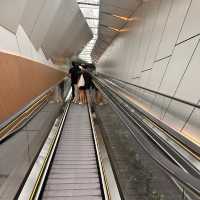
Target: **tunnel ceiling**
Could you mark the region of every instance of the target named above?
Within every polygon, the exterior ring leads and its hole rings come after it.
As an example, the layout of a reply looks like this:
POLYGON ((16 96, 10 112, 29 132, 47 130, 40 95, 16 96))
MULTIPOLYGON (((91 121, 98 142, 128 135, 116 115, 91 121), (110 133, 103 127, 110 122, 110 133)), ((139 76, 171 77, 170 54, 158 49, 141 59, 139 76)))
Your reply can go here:
POLYGON ((96 62, 118 34, 123 31, 123 28, 128 21, 126 20, 128 19, 132 16, 134 12, 137 8, 142 2, 142 0, 100 0, 100 8, 99 21, 98 38, 94 47, 91 55, 94 62, 95 61, 96 62))
POLYGON ((100 0, 77 0, 77 4, 78 3, 81 10, 93 34, 93 37, 91 41, 80 51, 79 58, 84 60, 87 62, 91 62, 91 53, 93 49, 97 39, 98 30, 99 22, 99 10, 100 0))

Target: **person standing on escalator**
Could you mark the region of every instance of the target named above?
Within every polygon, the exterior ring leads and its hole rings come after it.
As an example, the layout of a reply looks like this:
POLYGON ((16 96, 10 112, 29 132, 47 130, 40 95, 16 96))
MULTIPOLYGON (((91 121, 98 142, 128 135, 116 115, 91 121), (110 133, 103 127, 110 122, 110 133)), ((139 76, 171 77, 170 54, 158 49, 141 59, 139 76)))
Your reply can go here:
POLYGON ((79 64, 73 61, 72 63, 72 67, 69 71, 69 74, 71 79, 72 95, 72 100, 75 104, 76 103, 79 101, 78 89, 77 84, 81 74, 81 71, 79 67, 79 64))
POLYGON ((92 77, 88 71, 87 70, 87 65, 83 64, 80 67, 81 71, 81 75, 79 81, 78 80, 78 85, 80 97, 80 104, 84 104, 87 103, 87 97, 86 92, 89 91, 89 90, 92 86, 92 77))

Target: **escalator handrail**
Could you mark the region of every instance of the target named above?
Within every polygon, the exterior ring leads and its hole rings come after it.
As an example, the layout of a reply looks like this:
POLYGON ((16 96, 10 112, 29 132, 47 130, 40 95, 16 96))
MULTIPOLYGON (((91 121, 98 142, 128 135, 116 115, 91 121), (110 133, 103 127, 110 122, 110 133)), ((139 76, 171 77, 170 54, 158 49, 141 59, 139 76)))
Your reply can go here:
MULTIPOLYGON (((197 194, 200 195, 200 183, 199 179, 198 179, 191 175, 185 172, 181 169, 171 162, 167 161, 166 163, 170 164, 168 165, 161 164, 167 159, 164 159, 164 161, 160 160, 159 160, 155 158, 151 155, 149 154, 157 163, 173 177, 176 179, 177 179, 184 185, 192 191, 197 194)), ((95 82, 98 87, 98 88, 105 96, 109 101, 110 103, 111 101, 105 92, 105 89, 101 82, 100 83, 97 79, 95 82), (101 88, 104 88, 104 91, 103 89, 101 88)), ((112 102, 111 104, 113 104, 112 106, 112 108, 114 104, 112 102)), ((131 129, 129 126, 129 130, 131 131, 131 129)), ((118 113, 119 115, 119 112, 118 113)))
POLYGON ((145 110, 133 103, 131 103, 135 105, 133 106, 136 107, 136 110, 146 117, 148 119, 158 126, 160 128, 170 134, 170 136, 174 138, 180 142, 181 144, 185 145, 192 151, 199 155, 200 155, 200 147, 196 144, 191 141, 184 136, 182 135, 177 131, 166 124, 162 122, 162 121, 155 117, 150 113, 145 111, 145 110))
MULTIPOLYGON (((0 134, 5 128, 7 133, 2 136, 0 135, 0 144, 2 143, 13 135, 22 128, 26 125, 26 123, 30 121, 30 119, 40 111, 46 103, 44 99, 46 98, 48 101, 48 96, 53 90, 56 86, 60 84, 63 80, 62 80, 57 83, 43 92, 42 94, 34 98, 26 105, 21 108, 20 109, 19 111, 9 118, 1 123, 0 124, 0 134), (29 115, 29 110, 30 110, 36 105, 36 109, 29 115), (37 106, 38 102, 41 104, 40 107, 37 106), (23 116, 22 120, 21 121, 20 117, 23 116), (12 124, 16 124, 18 125, 14 125, 14 129, 12 124), (43 105, 42 103, 39 102, 42 101, 43 101, 43 105), (39 108, 38 110, 37 107, 39 108), (19 121, 21 122, 16 122, 19 121), (7 130, 8 128, 8 132, 7 130), (10 127, 12 128, 9 128, 10 127)), ((69 83, 69 80, 68 81, 69 83)))
POLYGON ((160 95, 161 96, 171 99, 184 104, 200 109, 200 105, 198 104, 193 103, 179 98, 177 98, 173 96, 168 95, 157 91, 146 88, 132 83, 130 83, 126 81, 124 81, 120 79, 118 79, 114 77, 103 74, 99 74, 100 76, 105 77, 109 80, 109 79, 112 80, 124 83, 125 84, 133 86, 137 88, 142 89, 149 92, 160 95))

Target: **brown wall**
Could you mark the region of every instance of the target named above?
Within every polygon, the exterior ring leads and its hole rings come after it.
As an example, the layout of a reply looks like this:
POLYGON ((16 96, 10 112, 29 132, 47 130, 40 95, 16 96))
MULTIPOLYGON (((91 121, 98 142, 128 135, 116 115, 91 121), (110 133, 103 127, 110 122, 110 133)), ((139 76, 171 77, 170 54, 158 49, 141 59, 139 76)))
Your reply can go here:
POLYGON ((46 90, 57 83, 64 78, 65 74, 62 72, 42 64, 37 62, 32 61, 22 57, 0 52, 0 123, 4 121, 18 111, 24 106, 30 102, 33 98, 38 96, 46 90))

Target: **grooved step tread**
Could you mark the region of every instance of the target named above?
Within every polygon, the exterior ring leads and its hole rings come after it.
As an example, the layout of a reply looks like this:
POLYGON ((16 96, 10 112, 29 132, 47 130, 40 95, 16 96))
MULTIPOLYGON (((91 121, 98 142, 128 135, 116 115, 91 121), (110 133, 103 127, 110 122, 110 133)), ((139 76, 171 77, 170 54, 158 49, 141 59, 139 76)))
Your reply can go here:
POLYGON ((89 116, 87 106, 71 105, 67 118, 64 125, 62 133, 50 171, 43 194, 42 199, 47 200, 63 200, 61 199, 70 200, 102 200, 97 163, 94 144, 92 133, 90 125, 89 116))

